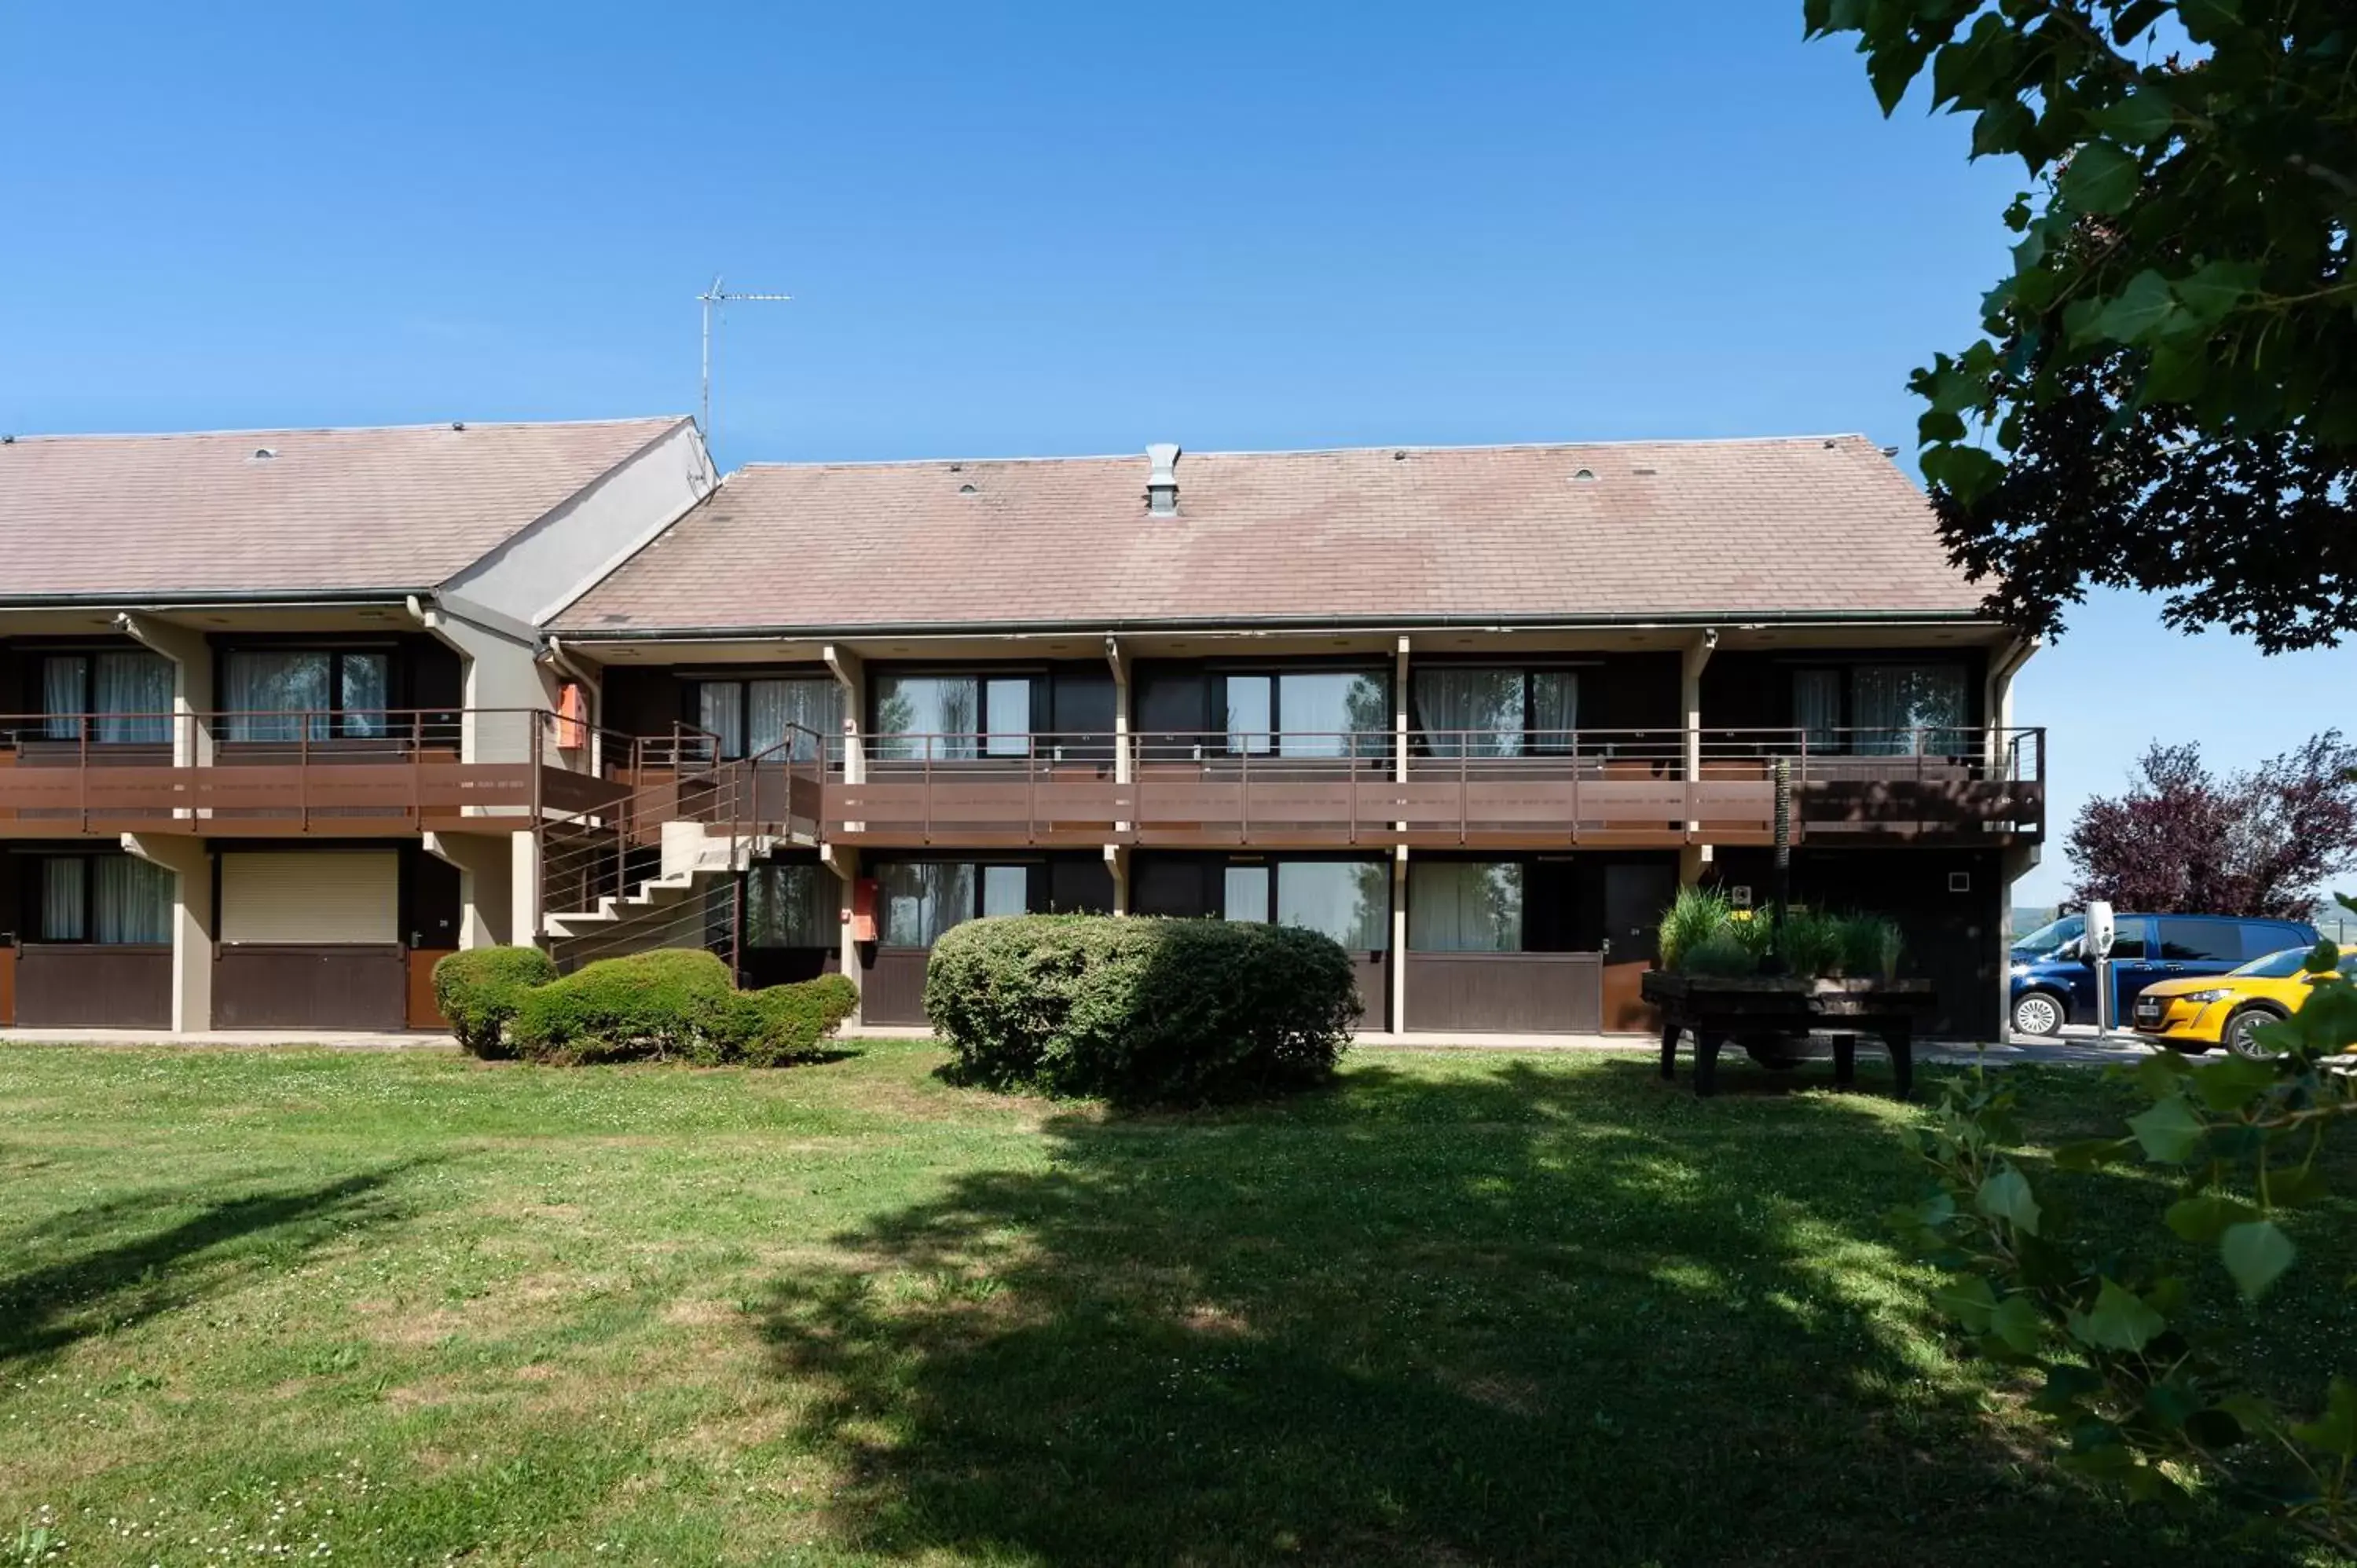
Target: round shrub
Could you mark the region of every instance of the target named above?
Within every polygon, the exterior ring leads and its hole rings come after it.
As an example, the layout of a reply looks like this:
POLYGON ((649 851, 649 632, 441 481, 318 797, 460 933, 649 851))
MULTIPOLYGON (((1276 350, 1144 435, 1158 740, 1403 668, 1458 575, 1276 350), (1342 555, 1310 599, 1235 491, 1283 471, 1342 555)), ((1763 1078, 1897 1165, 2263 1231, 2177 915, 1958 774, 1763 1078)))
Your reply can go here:
POLYGON ((838 973, 823 975, 813 980, 734 993, 719 1015, 710 1050, 710 1060, 761 1067, 775 1066, 813 1055, 820 1041, 830 1036, 855 1009, 859 993, 849 978, 838 973))
POLYGON ((513 1054, 503 1034, 525 993, 557 978, 557 969, 548 954, 533 947, 487 947, 461 950, 438 960, 432 973, 437 1006, 464 1050, 479 1058, 498 1058, 513 1054))
POLYGON ((711 1059, 712 1043, 721 1036, 721 1020, 737 997, 729 970, 716 955, 701 950, 668 949, 592 961, 575 972, 523 993, 509 1032, 518 1054, 534 1060, 605 1060, 632 1058, 711 1059))
POLYGON ((1345 1047, 1360 1005, 1351 958, 1331 938, 1295 928, 1214 920, 1088 916, 1024 916, 970 921, 943 935, 931 952, 925 989, 926 1010, 956 1057, 951 1072, 962 1082, 1108 1099, 1117 1103, 1191 1102, 1297 1088, 1327 1079, 1345 1047))

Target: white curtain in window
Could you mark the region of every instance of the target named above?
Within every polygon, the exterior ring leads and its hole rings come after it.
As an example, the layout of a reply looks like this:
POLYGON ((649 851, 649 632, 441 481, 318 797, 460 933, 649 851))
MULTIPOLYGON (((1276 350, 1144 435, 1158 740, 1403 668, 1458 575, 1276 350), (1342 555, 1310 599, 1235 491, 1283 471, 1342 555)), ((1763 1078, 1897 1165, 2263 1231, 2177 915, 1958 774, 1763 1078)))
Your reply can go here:
POLYGON ((836 883, 833 873, 819 865, 807 864, 776 864, 756 866, 747 875, 745 916, 746 944, 752 948, 832 948, 839 937, 836 883))
POLYGON ((974 916, 977 866, 971 863, 888 863, 878 868, 879 891, 884 904, 881 940, 883 946, 929 949, 942 933, 974 916))
POLYGON ((1225 866, 1223 875, 1222 918, 1226 920, 1265 924, 1269 918, 1269 869, 1265 864, 1225 866))
POLYGON ((1524 716, 1523 676, 1517 671, 1445 668, 1415 670, 1411 684, 1414 719, 1426 750, 1435 757, 1510 757, 1521 754, 1524 716))
POLYGON ((1967 713, 1964 672, 1960 665, 1864 664, 1856 668, 1853 678, 1858 730, 1857 751, 1878 755, 1902 755, 1916 752, 1944 755, 1964 750, 1963 733, 1967 713))
POLYGON ((92 913, 91 940, 102 944, 167 944, 170 940, 169 918, 173 892, 173 875, 156 865, 127 855, 107 855, 92 861, 92 913))
POLYGON ((1389 896, 1386 868, 1379 864, 1346 861, 1286 861, 1277 865, 1275 912, 1277 923, 1319 931, 1351 950, 1378 951, 1388 947, 1389 896))
POLYGON ((877 754, 885 760, 970 759, 978 755, 980 683, 973 677, 880 677, 878 682, 877 754))
POLYGON ((50 857, 42 863, 40 931, 41 940, 56 942, 75 942, 87 940, 86 900, 86 873, 84 857, 50 857))
POLYGON ((744 755, 744 737, 742 717, 743 687, 739 682, 705 682, 698 684, 698 726, 717 738, 719 755, 723 757, 737 757, 744 755))
POLYGON ((382 653, 347 652, 340 655, 339 696, 343 735, 357 736, 380 736, 391 734, 392 715, 386 712, 390 700, 388 656, 382 653))
POLYGON ((825 743, 840 734, 841 686, 832 679, 797 679, 751 681, 747 686, 748 718, 746 755, 759 757, 778 750, 769 760, 811 761, 816 759, 825 743), (779 750, 791 733, 795 742, 790 752, 779 750))
POLYGON ((1793 672, 1793 709, 1795 725, 1803 731, 1807 748, 1813 753, 1823 754, 1843 750, 1841 672, 1836 670, 1801 670, 1793 672))
POLYGON ((1560 755, 1573 749, 1577 724, 1578 677, 1575 671, 1539 671, 1530 674, 1532 733, 1528 741, 1532 750, 1560 755))
POLYGON ((94 707, 98 716, 96 739, 110 743, 166 744, 171 740, 174 673, 170 660, 148 650, 100 653, 94 663, 94 707))
POLYGON ((1278 679, 1279 749, 1285 756, 1333 757, 1387 754, 1390 747, 1391 717, 1383 682, 1377 676, 1343 671, 1283 673, 1278 679))
POLYGON ((1231 755, 1262 755, 1272 751, 1275 723, 1273 678, 1265 675, 1232 675, 1224 678, 1227 747, 1231 755))
POLYGON ((85 706, 87 657, 81 655, 52 655, 43 660, 44 736, 50 739, 73 740, 81 737, 81 717, 85 706))
POLYGON ((317 650, 232 650, 225 660, 226 700, 229 710, 225 737, 232 741, 293 741, 304 738, 307 721, 310 739, 325 739, 331 732, 330 653, 317 650))
POLYGON ((986 917, 1016 916, 1028 912, 1029 868, 1020 865, 992 865, 982 869, 981 914, 986 917))
POLYGON ((1409 873, 1409 944, 1412 950, 1433 952, 1515 952, 1523 949, 1523 868, 1516 863, 1411 862, 1409 873))

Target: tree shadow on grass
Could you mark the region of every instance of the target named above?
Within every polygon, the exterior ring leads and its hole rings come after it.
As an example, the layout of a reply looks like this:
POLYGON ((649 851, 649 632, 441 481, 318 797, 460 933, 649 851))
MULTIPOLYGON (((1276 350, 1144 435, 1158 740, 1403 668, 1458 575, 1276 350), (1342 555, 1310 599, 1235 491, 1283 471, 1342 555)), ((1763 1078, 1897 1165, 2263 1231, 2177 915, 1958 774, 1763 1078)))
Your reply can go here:
POLYGON ((1696 1101, 1639 1062, 1545 1066, 1508 1058, 1455 1071, 1361 1067, 1331 1091, 1211 1116, 1107 1120, 1076 1113, 1049 1122, 1050 1167, 965 1175, 938 1197, 834 1239, 860 1261, 779 1280, 766 1318, 780 1375, 817 1392, 798 1409, 802 1438, 841 1467, 829 1525, 849 1545, 891 1559, 942 1552, 1036 1563, 1968 1562, 2007 1552, 2027 1562, 2190 1561, 2184 1543, 2062 1484, 1986 1414, 1989 1393, 1938 1353, 1922 1278, 1881 1242, 1880 1211, 1922 1188, 1897 1117, 1857 1095, 1696 1101))
POLYGON ((286 1266, 331 1240, 398 1219, 403 1211, 386 1190, 393 1180, 423 1162, 413 1159, 323 1184, 206 1195, 182 1187, 163 1187, 68 1211, 8 1239, 15 1249, 52 1260, 0 1278, 0 1365, 51 1353, 92 1334, 123 1328, 219 1293, 259 1270, 286 1266), (195 1209, 165 1224, 160 1217, 195 1209))

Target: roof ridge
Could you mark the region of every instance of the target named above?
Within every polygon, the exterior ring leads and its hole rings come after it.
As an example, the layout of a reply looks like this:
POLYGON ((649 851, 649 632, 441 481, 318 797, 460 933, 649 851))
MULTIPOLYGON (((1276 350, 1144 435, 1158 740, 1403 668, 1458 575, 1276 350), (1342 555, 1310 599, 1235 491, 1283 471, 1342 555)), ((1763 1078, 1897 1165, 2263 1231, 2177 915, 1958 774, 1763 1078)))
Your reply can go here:
POLYGON ((453 429, 462 425, 467 432, 485 430, 596 428, 636 424, 674 424, 694 418, 687 414, 653 414, 596 419, 443 421, 394 424, 311 425, 246 427, 170 431, 62 432, 11 433, 9 444, 124 440, 170 440, 225 436, 395 434, 453 429))
MULTIPOLYGON (((1269 457, 1358 455, 1405 452, 1413 454, 1502 453, 1667 446, 1757 446, 1871 440, 1861 431, 1767 435, 1704 437, 1638 437, 1608 439, 1450 444, 1385 443, 1289 448, 1221 448, 1186 449, 1185 456, 1269 457)), ((1145 461, 1144 447, 1135 452, 999 456, 965 455, 904 458, 749 461, 740 465, 737 472, 773 469, 801 470, 893 468, 974 463, 1003 465, 1145 461)))

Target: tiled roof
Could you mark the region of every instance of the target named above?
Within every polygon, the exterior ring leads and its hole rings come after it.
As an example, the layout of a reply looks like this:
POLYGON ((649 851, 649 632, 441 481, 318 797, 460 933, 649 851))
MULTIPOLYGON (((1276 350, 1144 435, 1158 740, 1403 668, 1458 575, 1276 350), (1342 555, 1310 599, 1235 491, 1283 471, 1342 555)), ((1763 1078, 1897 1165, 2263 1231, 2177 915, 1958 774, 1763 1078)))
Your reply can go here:
POLYGON ((1178 462, 1178 515, 1149 515, 1146 456, 749 467, 555 618, 558 628, 588 635, 707 628, 827 630, 909 625, 1203 623, 1229 619, 1901 612, 1969 614, 1982 597, 1947 562, 1924 497, 1871 442, 1846 436, 1699 442, 1187 454, 1178 462))
POLYGON ((669 417, 621 421, 111 435, 21 436, 0 446, 0 601, 34 596, 420 589, 444 582, 683 422, 669 417))

